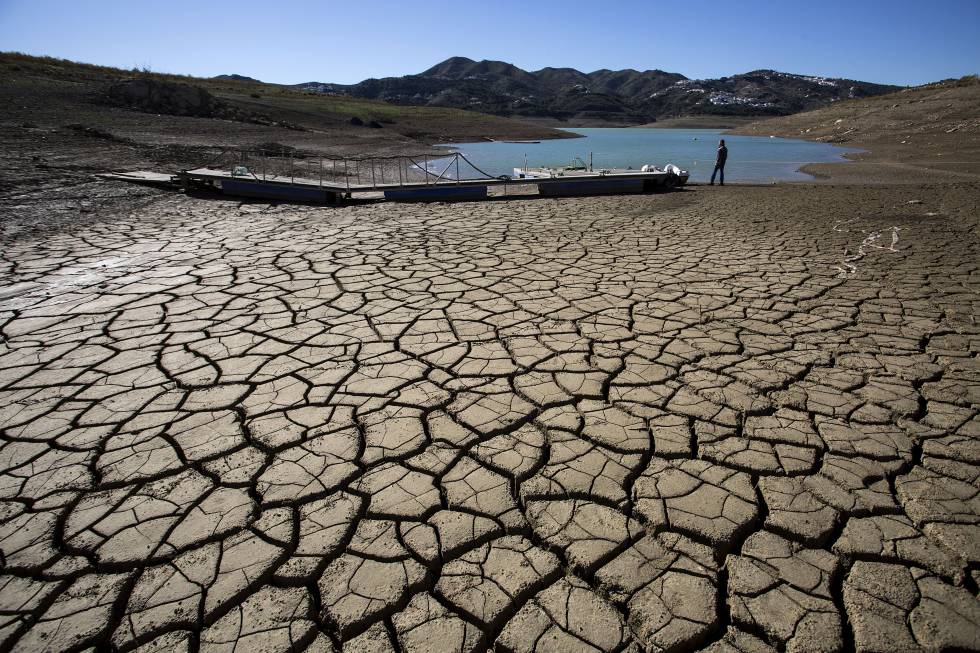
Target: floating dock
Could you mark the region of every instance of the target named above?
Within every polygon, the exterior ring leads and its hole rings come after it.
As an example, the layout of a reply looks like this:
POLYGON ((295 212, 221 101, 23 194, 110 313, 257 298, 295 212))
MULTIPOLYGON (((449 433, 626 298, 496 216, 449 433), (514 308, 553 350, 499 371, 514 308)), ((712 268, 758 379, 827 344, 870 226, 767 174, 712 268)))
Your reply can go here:
POLYGON ((503 187, 505 195, 509 186, 515 189, 533 187, 539 195, 551 197, 651 192, 659 190, 669 190, 687 182, 687 171, 659 170, 582 170, 564 171, 548 176, 538 174, 493 177, 484 173, 482 178, 458 179, 460 154, 453 154, 440 175, 430 172, 428 161, 423 168, 412 160, 415 171, 421 171, 422 180, 410 179, 408 166, 398 168, 398 178, 385 180, 383 170, 379 181, 372 164, 370 183, 362 183, 360 169, 354 182, 345 161, 342 179, 337 179, 336 168, 325 176, 321 160, 317 178, 298 176, 291 170, 289 175, 269 174, 241 165, 220 168, 204 167, 169 174, 146 171, 101 174, 102 178, 137 183, 178 187, 187 190, 209 190, 231 196, 305 203, 340 204, 347 200, 381 199, 406 202, 447 201, 478 201, 489 197, 489 189, 503 187), (444 175, 456 163, 456 178, 448 179, 444 175))

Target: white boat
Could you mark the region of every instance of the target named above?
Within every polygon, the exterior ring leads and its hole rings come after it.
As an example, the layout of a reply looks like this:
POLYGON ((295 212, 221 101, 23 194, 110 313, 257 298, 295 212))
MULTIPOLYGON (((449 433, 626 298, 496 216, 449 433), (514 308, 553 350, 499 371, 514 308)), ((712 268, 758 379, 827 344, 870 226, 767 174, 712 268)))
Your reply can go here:
POLYGON ((689 178, 689 172, 669 163, 662 168, 652 165, 644 165, 639 170, 630 168, 615 168, 593 169, 577 157, 570 165, 558 167, 515 167, 513 177, 516 180, 524 179, 537 181, 542 194, 585 194, 599 192, 641 192, 653 190, 668 190, 685 185, 689 178))

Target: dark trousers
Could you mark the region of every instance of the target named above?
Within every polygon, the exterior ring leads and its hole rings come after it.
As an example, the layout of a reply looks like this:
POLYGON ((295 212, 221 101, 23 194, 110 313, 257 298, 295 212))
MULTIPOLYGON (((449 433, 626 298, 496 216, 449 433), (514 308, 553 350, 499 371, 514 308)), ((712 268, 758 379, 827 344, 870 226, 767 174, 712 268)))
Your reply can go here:
POLYGON ((713 184, 715 179, 716 173, 720 173, 720 181, 721 185, 724 185, 724 164, 716 164, 712 173, 710 183, 713 184))

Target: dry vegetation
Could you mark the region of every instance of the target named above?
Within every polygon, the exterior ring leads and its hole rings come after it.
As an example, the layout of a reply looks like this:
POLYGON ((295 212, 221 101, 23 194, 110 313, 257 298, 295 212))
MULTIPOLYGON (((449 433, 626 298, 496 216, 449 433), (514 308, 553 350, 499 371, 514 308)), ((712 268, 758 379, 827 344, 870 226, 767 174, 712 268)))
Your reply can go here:
POLYGON ((49 128, 77 123, 139 144, 240 145, 275 142, 289 146, 331 153, 370 153, 417 150, 424 144, 496 138, 539 138, 560 137, 562 133, 542 126, 457 109, 402 107, 375 101, 313 93, 272 84, 160 74, 144 70, 126 70, 4 52, 0 56, 0 100, 5 108, 0 123, 10 126, 27 123, 49 128), (224 120, 152 114, 108 105, 103 100, 108 85, 131 77, 148 77, 157 81, 194 85, 242 112, 264 117, 269 124, 251 124, 224 120), (364 126, 351 125, 351 118, 358 118, 364 126), (367 127, 373 122, 381 128, 367 127))

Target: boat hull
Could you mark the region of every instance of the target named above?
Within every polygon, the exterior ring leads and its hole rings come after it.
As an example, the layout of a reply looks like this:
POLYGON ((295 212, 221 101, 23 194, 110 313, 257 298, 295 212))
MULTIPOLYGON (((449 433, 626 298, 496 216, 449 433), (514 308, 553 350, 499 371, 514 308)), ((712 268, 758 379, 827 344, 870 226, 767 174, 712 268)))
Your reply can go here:
POLYGON ((549 181, 539 183, 539 194, 547 197, 632 193, 642 193, 646 188, 646 181, 642 179, 617 179, 609 177, 598 177, 589 179, 549 181))
POLYGON ((395 201, 415 202, 420 201, 470 201, 487 199, 487 186, 431 186, 429 187, 421 187, 385 190, 384 195, 386 200, 395 201))
POLYGON ((319 203, 335 203, 339 200, 337 193, 325 189, 273 183, 256 180, 224 179, 219 182, 222 193, 227 195, 236 196, 289 201, 319 203))
POLYGON ((653 171, 621 170, 605 170, 596 172, 582 171, 571 172, 549 168, 514 168, 513 181, 523 180, 537 184, 542 195, 645 192, 660 190, 667 190, 685 185, 689 178, 689 173, 678 168, 674 171, 657 170, 653 171), (552 191, 545 191, 546 186, 556 185, 552 191))

